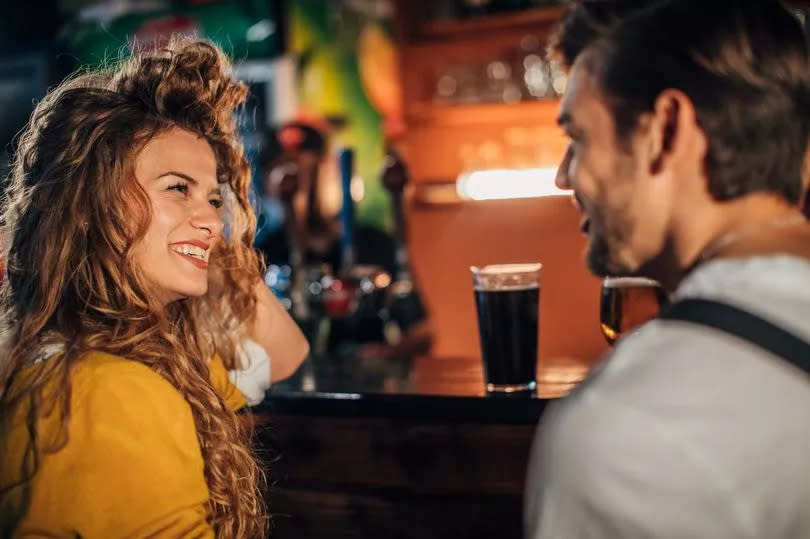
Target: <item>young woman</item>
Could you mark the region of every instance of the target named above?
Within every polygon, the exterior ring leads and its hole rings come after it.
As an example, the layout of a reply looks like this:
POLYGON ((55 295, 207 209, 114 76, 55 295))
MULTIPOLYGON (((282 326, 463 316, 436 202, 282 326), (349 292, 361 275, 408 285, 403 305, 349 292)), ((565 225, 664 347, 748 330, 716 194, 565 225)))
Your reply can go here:
POLYGON ((259 488, 261 472, 250 451, 248 435, 233 412, 246 399, 228 380, 226 368, 246 370, 242 341, 260 348, 281 365, 272 378, 288 375, 307 353, 306 342, 261 282, 258 259, 250 247, 256 220, 248 201, 249 170, 235 131, 233 111, 245 99, 246 87, 233 79, 227 59, 215 46, 200 40, 184 40, 156 52, 140 53, 112 69, 79 75, 57 87, 38 104, 19 143, 2 220, 7 274, 2 291, 4 331, 0 362, 0 536, 166 537, 254 537, 266 535, 267 519, 259 488))

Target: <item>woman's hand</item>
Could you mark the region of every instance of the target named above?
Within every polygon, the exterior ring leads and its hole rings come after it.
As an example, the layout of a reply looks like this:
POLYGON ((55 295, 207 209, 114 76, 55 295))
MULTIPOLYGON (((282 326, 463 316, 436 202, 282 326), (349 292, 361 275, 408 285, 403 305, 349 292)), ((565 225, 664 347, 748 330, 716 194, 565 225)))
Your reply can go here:
POLYGON ((254 288, 256 303, 255 315, 252 321, 248 326, 248 336, 262 346, 268 354, 271 364, 271 383, 287 378, 293 374, 308 355, 309 351, 309 344, 297 325, 263 281, 259 280, 254 288))

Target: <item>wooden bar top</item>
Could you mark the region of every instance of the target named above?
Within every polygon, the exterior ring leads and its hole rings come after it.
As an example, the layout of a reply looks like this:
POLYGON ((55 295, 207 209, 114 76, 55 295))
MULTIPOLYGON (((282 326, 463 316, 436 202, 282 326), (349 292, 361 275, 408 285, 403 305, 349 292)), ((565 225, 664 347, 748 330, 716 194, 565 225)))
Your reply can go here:
POLYGON ((549 401, 567 394, 588 372, 591 362, 569 358, 557 358, 541 361, 538 366, 538 388, 533 394, 501 395, 487 394, 484 389, 482 361, 478 358, 450 357, 430 357, 391 359, 365 359, 351 355, 342 359, 310 357, 293 377, 273 386, 262 404, 254 409, 255 413, 357 417, 377 417, 445 421, 451 419, 485 423, 534 424, 549 401))

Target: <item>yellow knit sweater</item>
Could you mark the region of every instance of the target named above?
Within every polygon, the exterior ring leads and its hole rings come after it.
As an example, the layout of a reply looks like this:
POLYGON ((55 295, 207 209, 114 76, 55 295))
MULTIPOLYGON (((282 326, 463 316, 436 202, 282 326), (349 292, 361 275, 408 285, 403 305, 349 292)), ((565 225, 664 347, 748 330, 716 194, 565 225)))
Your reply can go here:
MULTIPOLYGON (((61 451, 40 456, 38 469, 31 482, 28 508, 19 508, 20 496, 8 497, 0 509, 0 535, 4 536, 15 515, 25 515, 13 530, 13 537, 81 537, 85 539, 128 537, 214 537, 214 532, 206 521, 208 493, 203 471, 203 462, 190 407, 180 393, 166 380, 143 364, 105 353, 92 352, 77 364, 73 372, 68 443, 61 451)), ((19 476, 22 454, 29 437, 24 426, 16 421, 0 441, 0 484, 19 476)), ((229 383, 225 368, 216 357, 210 364, 211 380, 233 409, 245 405, 244 397, 229 383)), ((56 436, 56 413, 40 422, 40 430, 46 438, 56 436)))

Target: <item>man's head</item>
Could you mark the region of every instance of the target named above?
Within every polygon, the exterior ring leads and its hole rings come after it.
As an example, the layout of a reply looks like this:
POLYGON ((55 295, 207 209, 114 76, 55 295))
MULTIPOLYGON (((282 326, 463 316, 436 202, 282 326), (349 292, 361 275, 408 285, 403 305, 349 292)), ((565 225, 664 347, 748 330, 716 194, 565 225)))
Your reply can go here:
POLYGON ((548 47, 549 56, 559 65, 569 71, 575 60, 583 50, 600 38, 606 36, 620 23, 622 19, 636 12, 642 8, 650 5, 650 0, 568 0, 567 9, 549 40, 548 47))
POLYGON ((568 88, 562 103, 560 122, 573 141, 560 169, 558 184, 573 189, 587 216, 584 225, 589 237, 588 265, 598 274, 636 273, 663 262, 687 265, 726 224, 723 220, 731 201, 762 194, 796 204, 801 193, 801 171, 810 129, 810 69, 804 37, 799 22, 775 0, 755 0, 729 3, 716 0, 669 0, 644 7, 595 33, 573 60, 568 88))

